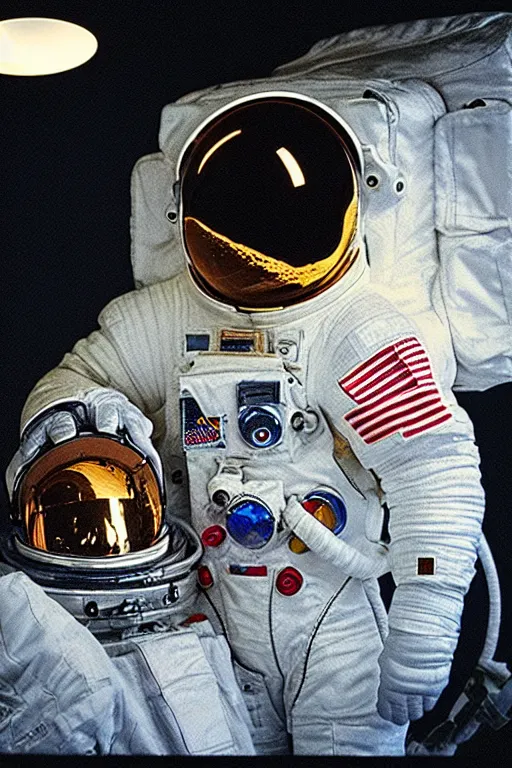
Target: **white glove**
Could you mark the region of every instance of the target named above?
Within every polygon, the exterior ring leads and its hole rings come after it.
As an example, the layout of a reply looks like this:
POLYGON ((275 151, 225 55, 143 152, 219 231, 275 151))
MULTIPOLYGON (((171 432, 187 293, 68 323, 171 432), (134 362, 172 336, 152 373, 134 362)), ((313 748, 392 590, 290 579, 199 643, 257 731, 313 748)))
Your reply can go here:
POLYGON ((389 614, 389 633, 379 660, 381 675, 377 708, 382 717, 396 724, 404 724, 410 720, 419 719, 427 711, 432 709, 441 693, 448 683, 454 651, 457 644, 463 595, 414 585, 400 585, 395 592, 389 614))
POLYGON ((47 416, 43 413, 33 426, 29 426, 22 436, 20 447, 9 464, 6 473, 6 483, 11 499, 16 479, 25 466, 31 462, 43 446, 48 442, 58 443, 76 437, 79 425, 85 422, 98 432, 117 436, 127 432, 131 441, 145 455, 150 459, 162 483, 162 471, 161 460, 150 439, 153 428, 151 421, 121 393, 113 389, 99 388, 89 392, 79 401, 64 401, 48 409, 47 416))

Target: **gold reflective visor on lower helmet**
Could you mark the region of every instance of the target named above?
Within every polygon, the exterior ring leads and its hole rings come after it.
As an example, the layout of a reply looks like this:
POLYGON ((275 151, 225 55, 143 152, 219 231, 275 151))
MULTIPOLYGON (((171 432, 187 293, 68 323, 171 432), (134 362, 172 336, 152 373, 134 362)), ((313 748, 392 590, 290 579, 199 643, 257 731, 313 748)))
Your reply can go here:
POLYGON ((18 515, 27 544, 39 550, 57 554, 86 557, 105 557, 139 551, 150 547, 157 539, 162 527, 163 513, 160 489, 152 468, 138 452, 114 439, 103 437, 85 436, 54 447, 33 463, 22 480, 18 492, 18 515))

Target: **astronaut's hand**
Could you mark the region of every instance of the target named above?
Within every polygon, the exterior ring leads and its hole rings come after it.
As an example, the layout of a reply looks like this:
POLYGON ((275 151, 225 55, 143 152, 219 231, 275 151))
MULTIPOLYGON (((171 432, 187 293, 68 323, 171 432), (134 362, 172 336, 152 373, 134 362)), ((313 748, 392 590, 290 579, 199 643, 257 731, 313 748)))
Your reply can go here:
POLYGON ((124 394, 112 389, 97 389, 88 393, 83 399, 89 418, 98 432, 115 435, 127 433, 132 443, 145 455, 150 459, 162 481, 162 469, 161 460, 151 441, 151 435, 153 431, 153 424, 124 394))
POLYGON ((382 717, 396 724, 401 724, 421 718, 425 712, 431 710, 448 683, 453 655, 457 642, 459 630, 459 598, 444 594, 435 595, 434 590, 425 592, 416 586, 403 586, 396 589, 390 613, 390 630, 379 660, 381 675, 377 708, 382 717))
POLYGON ((121 393, 115 390, 106 388, 98 388, 89 392, 78 402, 62 403, 52 408, 24 432, 19 448, 8 466, 6 473, 6 483, 11 498, 16 479, 22 469, 32 461, 44 445, 49 442, 57 443, 71 439, 77 435, 78 426, 83 420, 83 414, 80 407, 85 408, 86 420, 98 433, 117 436, 127 432, 130 439, 152 462, 161 480, 162 478, 161 460, 150 439, 153 428, 151 421, 121 393))
POLYGON ((442 691, 448 683, 452 657, 448 652, 446 640, 435 636, 422 636, 391 629, 379 660, 381 675, 378 699, 378 711, 382 717, 396 724, 404 724, 410 720, 415 720, 423 716, 424 712, 432 709, 442 691))

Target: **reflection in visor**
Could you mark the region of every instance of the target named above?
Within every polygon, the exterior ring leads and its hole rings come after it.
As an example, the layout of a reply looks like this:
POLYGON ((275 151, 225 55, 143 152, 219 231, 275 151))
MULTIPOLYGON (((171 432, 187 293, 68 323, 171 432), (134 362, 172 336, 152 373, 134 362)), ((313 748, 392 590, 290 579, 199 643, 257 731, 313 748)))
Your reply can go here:
POLYGON ((289 150, 284 147, 282 147, 276 151, 276 153, 282 161, 289 174, 294 187, 298 187, 304 185, 306 182, 302 169, 296 159, 289 150))
POLYGON ((293 266, 286 262, 266 255, 241 243, 235 242, 223 235, 212 230, 194 217, 185 218, 185 235, 194 273, 207 288, 220 298, 228 298, 242 308, 253 309, 273 309, 310 298, 338 280, 346 273, 358 255, 358 249, 349 247, 355 231, 357 211, 357 201, 354 197, 345 215, 341 240, 331 255, 319 261, 301 266, 293 266))
POLYGON ((205 164, 214 152, 224 144, 228 141, 236 136, 241 134, 242 131, 239 129, 225 136, 214 144, 206 153, 203 158, 200 164, 198 169, 197 174, 200 174, 205 164))
POLYGON ((89 439, 101 444, 110 443, 109 449, 116 454, 116 462, 101 458, 83 459, 62 465, 46 470, 53 455, 60 448, 60 454, 54 459, 58 465, 67 446, 59 446, 44 456, 29 470, 20 490, 20 509, 28 543, 37 549, 58 554, 99 557, 124 554, 148 548, 156 541, 162 524, 162 511, 158 484, 149 465, 134 451, 111 440, 95 438, 85 438, 75 442, 83 444, 89 439), (129 464, 120 464, 118 458, 129 459, 129 464))
MULTIPOLYGON (((88 556, 100 556, 125 554, 131 551, 130 539, 134 539, 134 522, 141 519, 134 500, 105 499, 80 503, 80 508, 73 511, 69 505, 58 505, 47 508, 43 514, 36 514, 32 517, 33 529, 31 545, 41 550, 55 553, 88 556), (127 520, 130 520, 131 536, 128 531, 127 520)), ((151 545, 151 536, 147 543, 136 549, 141 549, 151 545)))

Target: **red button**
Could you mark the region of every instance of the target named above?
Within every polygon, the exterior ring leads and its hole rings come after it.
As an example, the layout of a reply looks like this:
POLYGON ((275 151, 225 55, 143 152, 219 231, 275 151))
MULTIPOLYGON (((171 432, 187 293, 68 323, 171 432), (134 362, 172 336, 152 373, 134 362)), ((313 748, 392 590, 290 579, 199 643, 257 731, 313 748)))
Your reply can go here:
POLYGON ((302 501, 301 504, 310 514, 313 514, 318 508, 322 502, 320 500, 312 498, 314 499, 307 499, 302 501))
POLYGON ((210 588, 214 582, 212 574, 207 566, 201 565, 203 566, 199 566, 197 573, 200 586, 206 589, 210 588))
POLYGON ((205 547, 217 547, 223 542, 226 537, 226 531, 222 526, 218 525, 214 525, 207 528, 202 532, 201 537, 202 542, 205 547))
POLYGON ((303 578, 299 571, 292 567, 287 567, 280 571, 276 579, 276 588, 282 595, 289 596, 296 594, 301 589, 303 582, 303 578))
POLYGON ((207 616, 205 614, 201 613, 196 613, 194 614, 193 614, 181 623, 182 626, 188 626, 191 624, 204 621, 207 620, 207 616))

